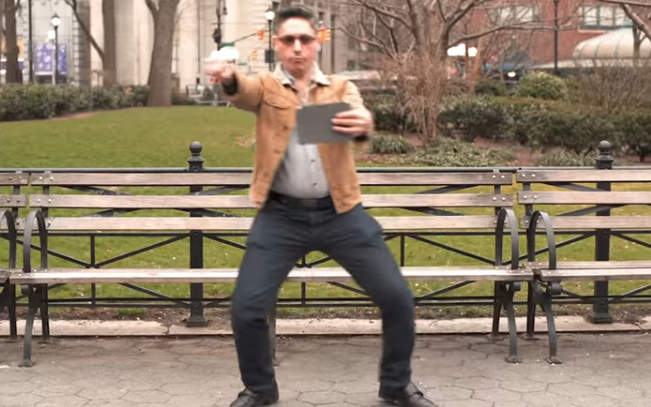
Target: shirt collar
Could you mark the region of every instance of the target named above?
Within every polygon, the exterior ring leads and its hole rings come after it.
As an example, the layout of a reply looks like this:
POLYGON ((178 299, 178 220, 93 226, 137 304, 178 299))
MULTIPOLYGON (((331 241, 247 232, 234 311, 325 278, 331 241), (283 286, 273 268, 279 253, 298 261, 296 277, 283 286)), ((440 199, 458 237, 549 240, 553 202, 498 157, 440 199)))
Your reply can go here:
MULTIPOLYGON (((273 75, 276 79, 280 80, 283 85, 288 85, 293 86, 296 80, 283 68, 281 64, 278 65, 273 73, 273 75)), ((318 66, 316 62, 313 65, 311 81, 321 85, 325 85, 326 86, 330 85, 330 81, 323 73, 318 66)))

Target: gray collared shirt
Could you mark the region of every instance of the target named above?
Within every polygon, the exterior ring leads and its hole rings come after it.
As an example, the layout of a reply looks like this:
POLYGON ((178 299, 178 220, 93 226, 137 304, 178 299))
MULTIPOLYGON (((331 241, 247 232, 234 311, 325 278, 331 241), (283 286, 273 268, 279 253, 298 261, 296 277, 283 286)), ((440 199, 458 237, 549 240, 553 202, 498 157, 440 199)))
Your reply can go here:
MULTIPOLYGON (((289 137, 289 142, 284 158, 277 171, 271 189, 275 192, 297 198, 318 198, 328 196, 330 192, 329 187, 316 144, 299 144, 298 129, 294 128, 289 137)), ((299 93, 302 106, 308 104, 308 94, 301 95, 295 86, 295 81, 290 75, 280 68, 284 75, 283 83, 293 88, 299 93)), ((320 72, 315 69, 310 88, 316 86, 316 81, 322 82, 327 81, 320 72)))

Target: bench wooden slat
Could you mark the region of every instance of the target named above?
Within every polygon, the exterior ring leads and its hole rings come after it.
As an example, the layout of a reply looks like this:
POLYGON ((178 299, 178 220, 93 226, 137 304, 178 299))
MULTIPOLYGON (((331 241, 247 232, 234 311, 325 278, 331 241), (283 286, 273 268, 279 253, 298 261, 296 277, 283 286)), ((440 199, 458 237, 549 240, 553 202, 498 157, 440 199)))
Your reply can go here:
POLYGON ((565 183, 569 182, 574 183, 609 182, 651 182, 651 171, 641 168, 638 170, 620 170, 616 169, 610 170, 533 170, 521 170, 516 173, 516 178, 517 182, 526 183, 565 183))
POLYGON ((251 173, 54 173, 52 174, 32 174, 32 185, 41 186, 158 186, 244 186, 249 185, 251 178, 251 173))
POLYGON ((0 283, 3 284, 7 282, 11 273, 10 270, 4 269, 0 269, 0 283))
MULTIPOLYGON (((599 229, 636 230, 651 230, 651 216, 610 216, 606 217, 586 216, 557 216, 551 217, 554 230, 570 230, 599 229)), ((520 226, 526 229, 529 225, 529 219, 525 217, 520 219, 520 226)), ((544 229, 544 223, 538 222, 538 229, 544 229)))
POLYGON ((29 178, 28 174, 23 173, 19 174, 13 173, 2 173, 0 176, 0 185, 7 186, 17 186, 28 185, 29 178))
MULTIPOLYGON (((572 269, 613 269, 636 268, 651 268, 651 260, 633 260, 629 261, 564 261, 557 263, 557 269, 561 270, 572 269)), ((536 270, 548 269, 549 263, 547 262, 528 262, 526 266, 536 270)))
POLYGON ((651 267, 642 267, 640 268, 625 268, 617 269, 603 268, 585 269, 549 270, 539 270, 541 281, 605 281, 628 280, 651 280, 651 267))
MULTIPOLYGON (((69 208, 103 208, 126 209, 178 209, 208 208, 231 209, 245 209, 254 207, 247 195, 217 196, 181 196, 177 195, 169 196, 152 195, 128 196, 74 195, 29 195, 30 207, 69 208)), ((513 196, 498 194, 405 194, 398 195, 383 194, 363 195, 364 206, 374 208, 438 206, 443 207, 504 207, 513 206, 513 196)))
MULTIPOLYGON (((166 269, 149 270, 137 269, 105 269, 99 270, 77 269, 53 269, 29 273, 14 273, 10 275, 10 282, 17 284, 47 284, 70 283, 190 283, 194 282, 215 283, 232 283, 236 281, 238 270, 234 269, 166 269)), ((526 271, 511 271, 505 267, 498 268, 490 266, 486 267, 403 267, 402 272, 405 278, 411 281, 529 281, 533 280, 533 275, 526 271)), ((289 275, 287 282, 353 282, 352 278, 343 268, 312 268, 310 269, 295 269, 289 275)))
POLYGON ((553 192, 526 191, 518 193, 518 202, 522 204, 542 204, 583 205, 640 205, 651 204, 651 192, 643 191, 616 191, 608 192, 604 191, 586 192, 553 192))
MULTIPOLYGON (((67 186, 188 186, 192 185, 211 186, 249 186, 251 179, 251 172, 242 173, 72 173, 32 174, 32 185, 67 186)), ((415 185, 512 185, 512 174, 506 173, 413 173, 409 172, 399 173, 369 173, 363 172, 358 174, 358 178, 361 185, 407 186, 415 185)))
POLYGON ((25 207, 27 203, 26 195, 0 195, 0 208, 19 207, 25 207))
MULTIPOLYGON (((179 217, 139 217, 117 218, 83 217, 85 218, 63 217, 61 218, 48 218, 46 222, 49 231, 168 231, 191 230, 214 231, 249 231, 254 218, 248 217, 216 218, 205 217, 201 218, 179 217)), ((381 225, 385 231, 445 229, 494 229, 497 224, 497 217, 493 216, 427 216, 381 217, 374 217, 381 225)), ((18 229, 24 230, 25 218, 20 218, 17 223, 18 229)))

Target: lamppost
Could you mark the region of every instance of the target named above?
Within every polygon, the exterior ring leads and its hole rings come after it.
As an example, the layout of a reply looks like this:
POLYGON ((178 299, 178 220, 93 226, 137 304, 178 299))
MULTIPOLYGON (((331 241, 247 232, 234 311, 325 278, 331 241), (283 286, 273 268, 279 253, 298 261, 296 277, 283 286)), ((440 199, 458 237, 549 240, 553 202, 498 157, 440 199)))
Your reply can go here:
POLYGON ((55 86, 58 82, 58 28, 61 22, 60 17, 55 13, 51 20, 52 25, 54 29, 54 62, 53 60, 54 68, 54 82, 55 86))
POLYGON ((213 39, 217 46, 217 50, 221 50, 221 45, 223 41, 223 37, 221 25, 221 17, 228 14, 226 5, 222 3, 224 0, 218 0, 217 3, 216 9, 217 25, 212 35, 213 39))
POLYGON ((559 76, 558 60, 559 58, 558 54, 559 52, 558 48, 559 46, 559 0, 553 0, 554 4, 554 75, 559 76))
POLYGON ((34 83, 34 62, 33 64, 34 56, 33 31, 32 22, 33 22, 32 13, 32 0, 28 0, 28 39, 29 47, 28 51, 29 65, 29 83, 34 83))
POLYGON ((268 44, 268 61, 269 71, 273 71, 274 65, 273 66, 274 58, 272 47, 272 27, 273 21, 275 17, 275 12, 270 9, 265 13, 265 17, 268 22, 269 32, 268 30, 269 35, 268 44))
MULTIPOLYGON (((224 0, 217 0, 216 10, 216 16, 217 20, 216 27, 213 32, 212 37, 216 45, 217 50, 221 50, 222 45, 223 41, 222 24, 221 16, 225 16, 228 14, 226 5, 224 0)), ((213 83, 213 91, 214 99, 215 103, 218 103, 220 99, 219 87, 219 83, 213 83)), ((198 296, 202 295, 203 291, 199 291, 199 289, 200 285, 191 285, 191 291, 195 287, 194 289, 198 296)))

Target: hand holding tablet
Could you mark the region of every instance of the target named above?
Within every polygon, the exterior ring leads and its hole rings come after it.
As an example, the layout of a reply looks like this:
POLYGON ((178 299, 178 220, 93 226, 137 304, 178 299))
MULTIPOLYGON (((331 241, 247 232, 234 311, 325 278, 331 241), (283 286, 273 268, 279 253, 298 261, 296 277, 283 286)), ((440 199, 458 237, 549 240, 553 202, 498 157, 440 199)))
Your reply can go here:
POLYGON ((364 135, 366 123, 360 113, 351 109, 350 105, 346 103, 331 103, 305 106, 297 111, 297 127, 299 138, 301 144, 331 143, 357 141, 363 141, 368 138, 364 135))

